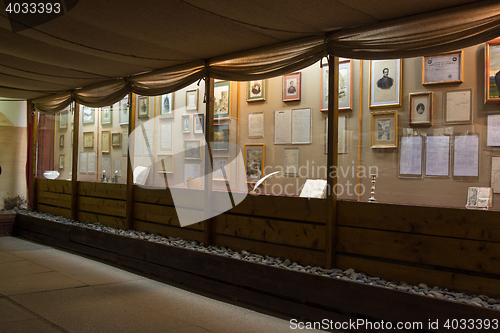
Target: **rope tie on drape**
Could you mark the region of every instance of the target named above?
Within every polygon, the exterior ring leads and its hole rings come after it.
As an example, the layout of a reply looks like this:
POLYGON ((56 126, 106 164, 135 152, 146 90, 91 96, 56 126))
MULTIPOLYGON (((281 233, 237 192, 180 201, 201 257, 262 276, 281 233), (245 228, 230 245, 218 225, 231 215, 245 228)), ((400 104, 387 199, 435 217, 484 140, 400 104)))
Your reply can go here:
POLYGON ((325 33, 323 44, 323 54, 320 60, 320 68, 323 68, 323 63, 322 59, 326 57, 328 62, 328 55, 329 55, 327 46, 328 42, 328 35, 329 34, 325 33))
MULTIPOLYGON (((204 72, 202 79, 201 77, 197 84, 199 86, 201 81, 207 79, 209 72, 209 63, 206 59, 205 61, 204 68, 203 72, 204 72)), ((208 93, 205 89, 203 103, 207 103, 208 99, 206 98, 208 97, 207 94, 208 93)))

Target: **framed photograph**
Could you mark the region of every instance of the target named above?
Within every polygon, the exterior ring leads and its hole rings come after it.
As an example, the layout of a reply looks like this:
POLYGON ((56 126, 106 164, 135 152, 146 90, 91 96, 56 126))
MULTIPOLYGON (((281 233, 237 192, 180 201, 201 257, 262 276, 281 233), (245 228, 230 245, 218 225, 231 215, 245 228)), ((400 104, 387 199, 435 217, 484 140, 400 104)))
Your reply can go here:
MULTIPOLYGON (((353 85, 352 84, 353 80, 352 76, 353 64, 353 60, 349 59, 340 59, 339 62, 339 95, 338 110, 352 110, 352 99, 353 101, 352 89, 353 85)), ((329 74, 329 64, 326 62, 322 64, 321 87, 321 99, 320 110, 326 112, 328 111, 329 74)))
POLYGON ((94 108, 86 107, 88 106, 83 106, 82 109, 82 124, 85 125, 94 124, 94 108))
POLYGON ((60 135, 59 146, 60 148, 64 148, 64 135, 60 135))
POLYGON ((161 118, 174 118, 174 95, 173 93, 169 93, 161 96, 160 115, 161 118))
POLYGON ((284 174, 287 176, 297 176, 299 168, 299 148, 284 148, 283 155, 283 164, 284 174))
POLYGON ((174 164, 174 156, 170 154, 158 154, 158 173, 173 174, 174 164))
POLYGON ((219 120, 225 119, 229 119, 231 115, 230 98, 230 81, 222 81, 214 83, 214 119, 219 120))
POLYGON ((383 111, 379 112, 371 112, 371 148, 396 148, 398 139, 398 126, 397 111, 383 111))
POLYGON ((500 193, 500 156, 492 156, 491 159, 491 187, 493 188, 493 192, 496 193, 500 193))
POLYGON ((101 134, 101 152, 104 153, 110 153, 111 139, 111 131, 107 130, 109 131, 102 131, 101 134))
POLYGON ((128 126, 129 122, 129 112, 128 97, 119 101, 119 125, 122 126, 128 126))
POLYGON ((422 84, 427 85, 445 83, 463 83, 463 50, 460 50, 422 57, 422 84))
POLYGON ((196 111, 198 108, 198 89, 193 89, 195 90, 190 90, 186 91, 186 111, 196 111))
POLYGON ((423 178, 423 169, 424 147, 424 140, 423 136, 403 136, 400 138, 399 153, 399 178, 423 178))
POLYGON ((297 72, 283 76, 282 91, 283 101, 287 102, 290 101, 301 101, 301 72, 297 72))
POLYGON ((138 99, 138 118, 149 118, 150 114, 150 110, 149 97, 147 96, 139 96, 138 99))
POLYGON ((496 103, 500 103, 500 38, 498 38, 493 40, 486 43, 485 56, 485 104, 496 103))
POLYGON ((247 102, 260 101, 264 101, 265 99, 266 84, 266 80, 254 80, 252 81, 248 81, 247 84, 247 102))
POLYGON ((94 132, 92 131, 88 132, 83 132, 83 147, 86 148, 93 148, 94 146, 94 132))
POLYGON ((113 107, 111 106, 101 107, 101 124, 102 126, 111 125, 112 123, 112 115, 113 107))
POLYGON ((444 105, 444 124, 468 124, 472 123, 472 89, 463 89, 465 90, 444 91, 443 95, 444 105))
POLYGON ((255 183, 264 176, 263 173, 264 167, 265 149, 264 144, 245 144, 245 156, 246 178, 246 183, 255 183))
POLYGON ((205 115, 203 114, 194 114, 193 117, 193 133, 196 134, 202 134, 204 133, 205 119, 205 115))
POLYGON ((369 104, 371 108, 388 107, 397 107, 401 106, 402 86, 402 63, 401 59, 391 59, 389 60, 370 60, 370 83, 369 104))
POLYGON ((201 159, 201 140, 184 140, 184 159, 201 159))
POLYGON ((111 134, 112 138, 112 146, 115 147, 121 147, 122 143, 122 134, 120 133, 113 133, 111 134))
POLYGON ((433 92, 424 92, 422 93, 410 93, 409 97, 410 101, 410 111, 409 122, 410 126, 414 127, 421 126, 432 126, 433 102, 433 92))
POLYGON ((63 154, 62 153, 59 157, 59 169, 64 169, 65 167, 65 155, 63 154))
POLYGON ((191 115, 187 114, 188 115, 182 115, 182 132, 185 133, 190 133, 191 131, 191 115))
POLYGON ((227 151, 229 148, 229 124, 214 124, 213 134, 214 136, 212 147, 213 150, 222 150, 227 151))
POLYGON ((229 157, 226 156, 222 157, 215 157, 214 155, 213 160, 213 180, 220 181, 229 181, 229 157))
POLYGON ((59 113, 59 129, 67 129, 68 123, 68 111, 63 111, 59 113))

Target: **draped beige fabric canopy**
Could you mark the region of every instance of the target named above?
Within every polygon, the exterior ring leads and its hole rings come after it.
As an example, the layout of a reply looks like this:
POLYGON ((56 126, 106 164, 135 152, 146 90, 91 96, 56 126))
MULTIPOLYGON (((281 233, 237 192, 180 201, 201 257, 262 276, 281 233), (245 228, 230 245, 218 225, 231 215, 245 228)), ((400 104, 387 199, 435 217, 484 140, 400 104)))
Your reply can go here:
POLYGON ((495 1, 481 1, 466 5, 371 24, 356 28, 338 29, 330 33, 319 34, 222 56, 214 57, 205 60, 189 61, 173 66, 136 75, 107 80, 91 86, 62 92, 32 100, 38 110, 45 113, 55 113, 65 108, 73 101, 87 106, 96 107, 110 105, 118 101, 130 92, 150 96, 173 92, 203 78, 208 74, 213 78, 238 81, 268 78, 296 71, 312 64, 328 55, 358 59, 371 59, 404 58, 455 50, 490 40, 500 35, 500 5, 495 1))

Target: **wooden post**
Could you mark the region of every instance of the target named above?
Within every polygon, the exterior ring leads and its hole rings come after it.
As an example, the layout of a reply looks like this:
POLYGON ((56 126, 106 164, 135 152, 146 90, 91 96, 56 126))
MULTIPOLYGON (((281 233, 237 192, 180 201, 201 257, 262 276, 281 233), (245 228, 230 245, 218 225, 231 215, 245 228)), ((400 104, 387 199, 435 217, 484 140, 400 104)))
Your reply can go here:
POLYGON ((31 176, 28 180, 31 182, 30 187, 31 193, 30 193, 32 200, 32 208, 35 212, 37 209, 37 149, 36 149, 38 137, 38 119, 39 115, 35 108, 34 116, 31 116, 30 106, 31 102, 28 105, 28 119, 32 119, 32 133, 31 137, 32 141, 28 143, 32 145, 30 160, 31 158, 31 168, 29 172, 31 176))
POLYGON ((72 160, 72 175, 71 200, 71 215, 72 219, 78 221, 79 216, 78 197, 78 167, 79 145, 79 113, 80 105, 76 103, 74 105, 73 137, 73 141, 72 160))
MULTIPOLYGON (((133 171, 131 157, 128 149, 127 170, 127 189, 126 212, 126 226, 127 230, 133 229, 134 225, 133 210, 133 191, 134 187, 133 182, 133 171)), ((136 98, 135 94, 129 93, 128 97, 129 113, 129 122, 128 133, 129 137, 132 132, 135 128, 135 102, 136 98)), ((134 143, 129 142, 129 145, 134 143)))
MULTIPOLYGON (((213 209, 212 204, 212 178, 213 174, 211 171, 208 175, 206 170, 212 170, 213 161, 211 149, 211 145, 213 133, 213 126, 214 122, 213 118, 214 102, 214 81, 208 73, 205 78, 205 100, 206 104, 205 121, 205 140, 206 140, 208 156, 205 156, 205 169, 204 200, 205 211, 210 211, 213 209)), ((211 218, 204 221, 204 240, 205 246, 211 245, 213 242, 212 237, 214 220, 211 218)))
POLYGON ((328 140, 327 171, 327 209, 326 232, 326 267, 331 268, 336 266, 336 212, 337 196, 335 191, 337 182, 337 173, 333 172, 338 165, 338 88, 338 70, 339 62, 337 57, 328 56, 329 72, 329 89, 328 96, 329 100, 328 107, 328 140))

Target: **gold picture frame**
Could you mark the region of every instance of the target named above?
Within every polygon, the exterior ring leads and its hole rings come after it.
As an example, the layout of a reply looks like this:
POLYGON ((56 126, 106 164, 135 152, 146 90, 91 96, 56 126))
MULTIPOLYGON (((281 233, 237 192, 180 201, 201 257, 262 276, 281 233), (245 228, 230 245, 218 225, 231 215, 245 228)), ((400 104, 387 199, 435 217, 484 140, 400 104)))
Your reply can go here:
POLYGON ((464 51, 460 50, 431 55, 422 57, 422 85, 429 85, 447 83, 463 83, 463 59, 464 51))
POLYGON ((411 127, 424 126, 432 126, 433 104, 433 92, 423 92, 421 93, 410 93, 409 97, 410 101, 409 124, 411 127))
POLYGON ((59 169, 61 170, 65 168, 65 154, 61 154, 59 157, 59 169))
POLYGON ((371 112, 371 148, 397 148, 398 142, 398 116, 397 111, 381 111, 377 112, 371 112))
POLYGON ((266 96, 266 80, 253 80, 247 82, 247 102, 264 101, 266 96))
POLYGON ((264 176, 265 158, 265 144, 245 144, 245 170, 246 183, 251 184, 255 183, 264 176))
POLYGON ((64 135, 60 135, 59 143, 59 147, 61 148, 65 148, 64 147, 65 140, 64 135))
POLYGON ((115 147, 121 147, 122 143, 122 134, 118 132, 119 133, 113 133, 111 134, 111 138, 112 146, 115 147))
POLYGON ((138 99, 138 118, 149 118, 150 116, 150 104, 149 97, 147 96, 139 96, 138 99))
POLYGON ((83 148, 93 148, 94 146, 94 132, 92 131, 88 131, 90 132, 83 132, 83 148))
POLYGON ((485 50, 485 104, 500 103, 500 38, 497 38, 486 43, 485 50))
POLYGON ((370 108, 397 107, 401 107, 402 93, 402 59, 389 59, 387 60, 370 60, 370 65, 369 78, 370 82, 369 87, 369 104, 370 108))
POLYGON ((101 153, 110 153, 111 145, 111 131, 109 130, 105 131, 102 131, 101 134, 101 153))
MULTIPOLYGON (((352 110, 353 98, 353 60, 343 58, 339 60, 339 65, 338 69, 339 73, 339 93, 338 110, 352 110)), ((328 62, 323 62, 321 70, 321 83, 320 85, 321 89, 320 93, 321 97, 320 107, 320 111, 325 112, 329 111, 328 110, 329 75, 329 66, 328 62)))

